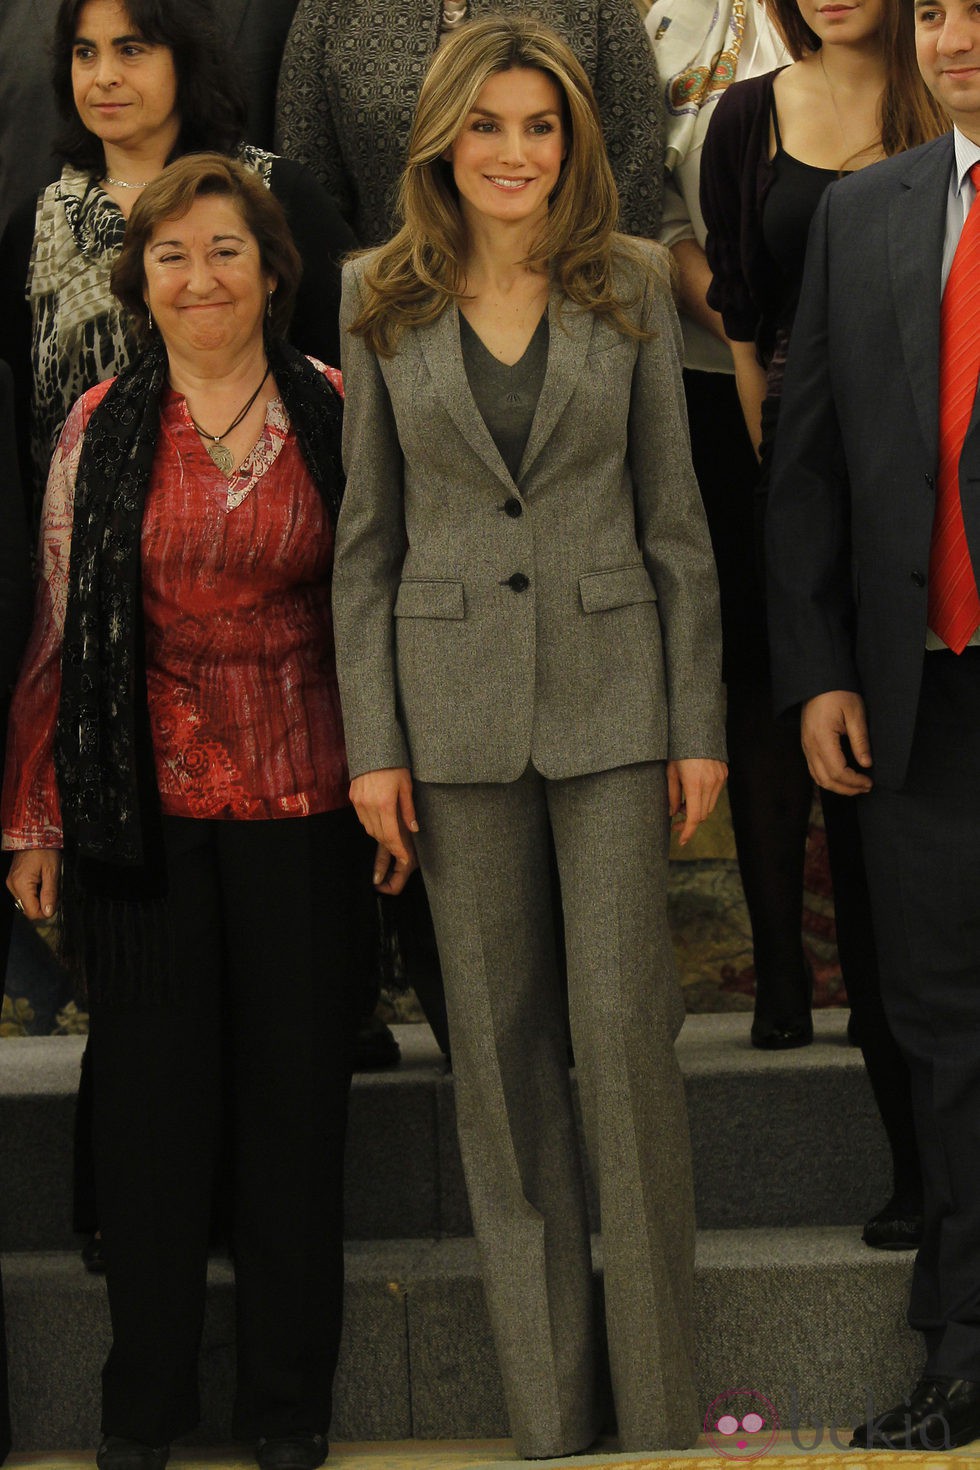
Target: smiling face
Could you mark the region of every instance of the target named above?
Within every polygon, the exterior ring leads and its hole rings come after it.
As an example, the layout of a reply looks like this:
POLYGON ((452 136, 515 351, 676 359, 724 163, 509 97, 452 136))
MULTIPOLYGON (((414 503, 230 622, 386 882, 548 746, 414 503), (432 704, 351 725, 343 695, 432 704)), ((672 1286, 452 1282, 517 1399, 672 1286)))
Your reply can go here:
POLYGON ((75 105, 83 125, 108 147, 122 149, 154 148, 166 158, 179 136, 180 121, 177 109, 177 80, 171 48, 146 41, 134 27, 123 5, 116 0, 89 0, 79 11, 72 56, 71 77, 75 105))
POLYGON ((918 64, 926 85, 953 122, 973 141, 980 142, 980 4, 975 0, 939 0, 938 4, 918 0, 915 6, 915 39, 918 64))
POLYGON ((515 68, 494 74, 482 88, 458 136, 448 152, 464 219, 482 218, 523 225, 534 224, 546 216, 549 198, 557 183, 567 147, 562 119, 562 96, 556 83, 544 72, 530 68, 515 68))
POLYGON ((823 44, 860 46, 879 43, 882 26, 885 0, 798 0, 798 7, 802 18, 823 44))
POLYGON ((199 196, 184 217, 159 222, 144 248, 145 300, 168 350, 187 358, 202 354, 238 354, 260 343, 268 293, 276 288, 276 277, 263 268, 259 245, 232 199, 222 195, 199 196))

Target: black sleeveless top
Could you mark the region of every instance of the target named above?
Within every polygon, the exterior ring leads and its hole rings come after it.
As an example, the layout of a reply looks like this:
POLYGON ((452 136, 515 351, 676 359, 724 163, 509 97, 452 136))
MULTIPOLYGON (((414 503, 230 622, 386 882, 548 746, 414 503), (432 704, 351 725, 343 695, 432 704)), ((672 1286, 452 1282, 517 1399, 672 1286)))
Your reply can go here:
MULTIPOLYGON (((800 295, 810 225, 825 189, 844 174, 840 171, 806 164, 786 152, 782 145, 774 90, 769 101, 776 146, 771 163, 771 182, 762 207, 761 227, 764 245, 780 271, 780 304, 775 325, 775 339, 767 376, 767 393, 771 400, 780 396, 789 339, 800 295)), ((767 438, 768 416, 764 414, 763 437, 767 438)))
POLYGON ((780 269, 784 289, 779 326, 788 334, 796 308, 802 280, 809 229, 822 195, 830 183, 843 176, 839 171, 806 164, 787 153, 783 147, 773 92, 770 108, 776 146, 771 163, 771 182, 762 209, 762 235, 767 250, 780 269))

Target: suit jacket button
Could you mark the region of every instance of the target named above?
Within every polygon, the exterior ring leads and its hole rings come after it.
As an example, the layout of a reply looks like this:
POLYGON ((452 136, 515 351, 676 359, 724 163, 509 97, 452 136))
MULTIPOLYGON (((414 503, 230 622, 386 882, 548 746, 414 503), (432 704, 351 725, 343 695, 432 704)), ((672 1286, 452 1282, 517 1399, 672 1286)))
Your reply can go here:
POLYGON ((523 508, 520 500, 515 497, 509 497, 505 502, 503 508, 508 517, 516 519, 520 517, 523 513, 523 508))
POLYGON ((530 585, 530 580, 523 572, 514 572, 504 585, 509 585, 513 591, 520 593, 526 591, 530 585))
POLYGON ((921 571, 911 571, 911 580, 916 587, 921 588, 925 586, 926 582, 926 577, 921 571))

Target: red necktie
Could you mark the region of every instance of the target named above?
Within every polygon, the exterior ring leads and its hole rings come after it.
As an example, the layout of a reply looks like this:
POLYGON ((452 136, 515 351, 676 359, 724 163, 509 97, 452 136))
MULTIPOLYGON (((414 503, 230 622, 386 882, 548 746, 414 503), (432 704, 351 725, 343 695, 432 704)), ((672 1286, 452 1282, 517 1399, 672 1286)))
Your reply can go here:
POLYGON ((980 624, 980 598, 965 532, 959 482, 959 466, 965 435, 971 419, 980 371, 980 162, 970 168, 970 176, 978 192, 963 227, 942 298, 940 335, 939 428, 939 467, 929 573, 928 624, 951 650, 960 654, 980 624))

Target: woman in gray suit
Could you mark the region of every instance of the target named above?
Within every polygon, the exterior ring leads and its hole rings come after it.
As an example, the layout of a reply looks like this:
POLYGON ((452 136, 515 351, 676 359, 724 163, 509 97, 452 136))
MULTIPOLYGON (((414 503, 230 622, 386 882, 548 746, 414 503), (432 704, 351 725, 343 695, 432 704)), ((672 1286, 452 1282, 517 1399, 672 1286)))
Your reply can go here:
POLYGON ((716 584, 709 543, 690 462, 670 282, 660 247, 616 234, 617 198, 584 70, 556 34, 531 20, 499 18, 464 24, 436 56, 422 89, 401 190, 402 228, 389 244, 347 266, 344 283, 347 491, 337 533, 334 626, 355 806, 379 846, 374 880, 382 892, 398 892, 419 857, 430 896, 447 989, 461 1147, 513 1435, 522 1456, 556 1456, 585 1448, 599 1431, 589 1225, 569 1082, 550 913, 549 828, 560 872, 573 1038, 589 1153, 601 1203, 606 1320, 620 1440, 629 1451, 688 1446, 698 1431, 692 1368, 693 1203, 683 1086, 672 1046, 683 1015, 665 917, 668 813, 683 810, 682 841, 713 808, 725 777, 716 584))

